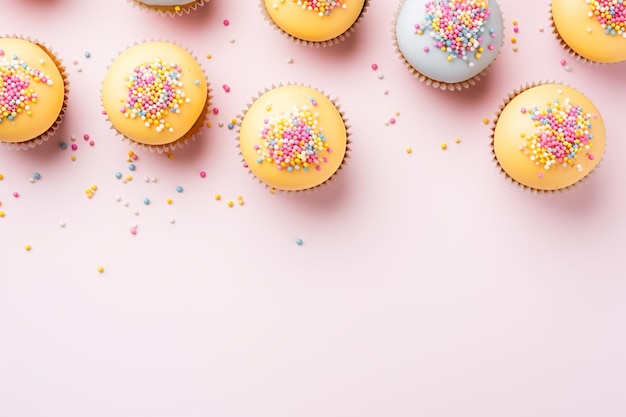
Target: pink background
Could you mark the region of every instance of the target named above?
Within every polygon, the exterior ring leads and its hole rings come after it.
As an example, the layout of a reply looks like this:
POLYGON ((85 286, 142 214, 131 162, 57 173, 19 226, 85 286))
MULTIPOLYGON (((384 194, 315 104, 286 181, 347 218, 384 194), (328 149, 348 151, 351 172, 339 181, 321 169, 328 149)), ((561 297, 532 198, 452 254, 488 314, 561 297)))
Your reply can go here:
POLYGON ((71 83, 70 108, 61 129, 47 144, 27 153, 0 148, 0 200, 6 217, 0 219, 0 416, 218 416, 222 417, 527 416, 626 416, 626 287, 624 262, 626 165, 623 139, 625 64, 592 67, 567 56, 549 29, 549 0, 500 0, 506 26, 506 42, 488 77, 467 92, 440 92, 413 79, 393 50, 390 28, 397 1, 374 0, 353 36, 333 48, 311 49, 291 42, 262 18, 256 0, 212 0, 191 16, 166 18, 139 10, 122 0, 0 0, 0 26, 3 33, 28 36, 50 45, 67 65, 71 83), (544 197, 523 191, 507 182, 492 163, 485 117, 492 119, 506 93, 524 84, 543 80, 563 81, 588 95, 604 115, 609 136, 607 154, 590 180, 571 192, 544 197), (337 98, 352 128, 350 159, 338 177, 318 192, 301 195, 272 194, 243 169, 236 147, 237 131, 225 127, 260 90, 283 81, 310 84, 337 98), (138 150, 114 134, 100 111, 99 88, 108 64, 124 47, 149 38, 171 40, 192 50, 207 73, 218 112, 200 139, 171 158, 138 150), (127 170, 126 154, 132 148, 139 156, 135 173, 127 170), (518 20, 518 52, 512 51, 513 20, 518 20), (134 176, 127 185, 113 176, 117 171, 134 176), (58 147, 76 136, 78 151, 58 147), (85 188, 99 186, 92 200, 86 198, 85 188), (246 205, 226 206, 241 194, 246 205), (92 148, 81 138, 85 132, 96 142, 92 148), (28 182, 35 171, 43 176, 38 182, 28 182))

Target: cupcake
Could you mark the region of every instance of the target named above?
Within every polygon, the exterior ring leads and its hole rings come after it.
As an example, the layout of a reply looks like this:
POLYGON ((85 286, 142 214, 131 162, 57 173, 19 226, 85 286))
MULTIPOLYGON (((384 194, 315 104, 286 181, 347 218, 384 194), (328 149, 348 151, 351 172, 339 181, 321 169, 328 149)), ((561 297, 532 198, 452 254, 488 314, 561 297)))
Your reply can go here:
POLYGON ((359 20, 369 5, 369 0, 261 0, 260 6, 266 17, 270 21, 294 41, 311 46, 330 46, 344 40, 353 32, 359 20))
POLYGON ((605 64, 621 62, 626 60, 626 1, 622 0, 552 0, 551 12, 553 31, 565 49, 572 55, 584 61, 605 64))
POLYGON ((496 58, 503 43, 503 21, 500 9, 495 0, 402 0, 393 24, 393 37, 397 52, 415 77, 429 85, 444 90, 460 90, 475 84, 485 73, 487 68, 496 58))
POLYGON ((301 85, 283 85, 266 90, 256 98, 243 114, 239 132, 239 147, 245 166, 261 182, 274 189, 294 192, 314 189, 328 182, 341 168, 347 155, 349 142, 349 129, 343 116, 335 102, 322 92, 310 87, 301 85))
POLYGON ((56 130, 62 121, 66 111, 69 92, 69 83, 62 63, 51 50, 39 42, 27 40, 20 37, 8 36, 0 38, 0 142, 15 149, 29 149, 46 141, 56 130))
POLYGON ((546 83, 526 87, 509 95, 501 108, 493 129, 491 145, 495 160, 503 173, 514 182, 525 188, 540 192, 561 191, 578 184, 590 174, 600 161, 604 153, 606 136, 604 122, 598 110, 586 96, 569 86, 552 83, 546 83))
POLYGON ((187 14, 195 10, 199 7, 204 5, 209 0, 127 0, 143 9, 157 12, 163 15, 169 15, 171 16, 187 14))
POLYGON ((127 49, 114 59, 108 69, 102 84, 101 98, 104 109, 113 129, 125 138, 143 147, 160 152, 172 150, 182 146, 198 135, 206 118, 210 99, 209 86, 203 71, 197 60, 187 51, 181 47, 171 43, 162 41, 151 41, 138 44, 127 49))

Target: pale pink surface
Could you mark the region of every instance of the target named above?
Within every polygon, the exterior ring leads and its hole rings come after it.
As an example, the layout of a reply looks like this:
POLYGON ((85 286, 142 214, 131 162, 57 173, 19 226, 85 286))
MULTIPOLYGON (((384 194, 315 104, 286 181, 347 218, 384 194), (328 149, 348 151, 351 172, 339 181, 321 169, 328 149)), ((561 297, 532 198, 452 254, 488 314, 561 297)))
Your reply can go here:
POLYGON ((500 0, 506 23, 506 44, 485 80, 467 92, 445 93, 416 82, 394 52, 390 32, 396 1, 374 0, 356 32, 344 43, 328 50, 297 46, 261 18, 256 0, 212 0, 195 14, 177 19, 146 13, 123 1, 0 0, 0 26, 5 34, 18 33, 45 41, 66 61, 71 82, 70 106, 63 128, 44 146, 28 153, 0 149, 0 209, 7 215, 0 219, 0 416, 218 416, 222 417, 537 416, 626 416, 626 302, 624 254, 626 167, 622 125, 626 65, 592 66, 576 62, 563 51, 549 29, 548 1, 500 0), (485 117, 492 118, 505 94, 527 82, 560 80, 586 93, 603 113, 609 135, 608 152, 594 176, 576 191, 547 198, 529 194, 509 184, 492 164, 485 117), (173 158, 138 151, 137 171, 129 173, 125 156, 132 147, 113 134, 100 110, 99 87, 109 62, 125 47, 143 39, 168 39, 194 51, 209 78, 219 112, 201 138, 173 158), (352 155, 338 179, 317 193, 296 196, 270 193, 242 168, 236 147, 236 131, 225 126, 259 90, 284 81, 311 84, 337 97, 352 128, 352 155), (58 142, 77 135, 78 152, 59 149, 58 142), (114 177, 116 170, 135 179, 126 185, 114 177), (227 203, 242 194, 246 205, 229 208, 227 203), (83 191, 93 183, 99 187, 91 201, 83 191), (81 138, 85 132, 96 142, 92 148, 81 138), (517 36, 519 52, 512 52, 511 36, 517 36), (32 185, 28 180, 36 171, 43 177, 32 185), (564 71, 560 59, 566 59, 572 71, 564 71), (517 19, 520 32, 514 35, 512 20, 517 19), (398 111, 395 125, 385 124, 398 111))

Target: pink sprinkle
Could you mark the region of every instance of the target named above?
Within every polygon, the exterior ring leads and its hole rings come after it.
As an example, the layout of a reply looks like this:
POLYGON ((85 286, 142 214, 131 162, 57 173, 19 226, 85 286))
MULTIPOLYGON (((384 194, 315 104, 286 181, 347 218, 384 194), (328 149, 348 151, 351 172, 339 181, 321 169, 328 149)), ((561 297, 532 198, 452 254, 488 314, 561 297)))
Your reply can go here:
POLYGON ((589 160, 594 160, 595 158, 595 156, 591 154, 589 154, 588 157, 589 160))
POLYGON ((78 147, 76 144, 72 144, 71 147, 72 150, 76 151, 78 147))
POLYGON ((231 89, 230 88, 228 85, 225 84, 221 87, 225 90, 224 91, 228 93, 228 91, 229 93, 231 89))
POLYGON ((562 59, 560 62, 561 65, 564 66, 566 65, 566 60, 562 59))
POLYGON ((424 46, 423 50, 425 51, 423 52, 429 52, 429 47, 428 46, 424 46))
POLYGON ((201 178, 205 178, 206 176, 206 172, 204 171, 200 171, 199 175, 200 175, 201 178))
POLYGON ((130 228, 130 232, 132 235, 136 235, 137 233, 137 229, 136 227, 132 227, 130 228))
POLYGON ((229 26, 229 22, 230 23, 228 19, 224 19, 223 22, 224 26, 229 26))
POLYGON ((18 192, 14 192, 13 195, 16 199, 17 198, 19 197, 19 193, 18 192))
POLYGON ((371 69, 375 71, 376 70, 378 69, 378 65, 375 63, 374 63, 371 65, 371 69))
POLYGON ((495 49, 494 45, 489 45, 488 48, 491 52, 492 51, 495 49))
POLYGON ((396 119, 394 118, 392 118, 388 121, 392 124, 395 124, 396 123, 396 119))
POLYGON ((516 34, 517 33, 519 32, 519 28, 518 27, 514 27, 513 30, 516 34))
POLYGON ((216 115, 219 113, 219 109, 216 107, 215 106, 212 110, 212 113, 216 115))
POLYGON ((542 173, 538 173, 538 178, 542 178, 543 176, 543 174, 542 173))
POLYGON ((90 138, 89 134, 85 133, 83 136, 84 140, 89 140, 89 136, 90 138))
POLYGON ((96 145, 95 144, 95 143, 92 139, 90 142, 89 140, 89 145, 92 146, 96 145))
POLYGON ((247 163, 244 162, 243 165, 244 168, 248 168, 249 167, 247 163))
POLYGON ((520 109, 521 113, 525 114, 527 110, 525 110, 527 109, 523 107, 520 109))

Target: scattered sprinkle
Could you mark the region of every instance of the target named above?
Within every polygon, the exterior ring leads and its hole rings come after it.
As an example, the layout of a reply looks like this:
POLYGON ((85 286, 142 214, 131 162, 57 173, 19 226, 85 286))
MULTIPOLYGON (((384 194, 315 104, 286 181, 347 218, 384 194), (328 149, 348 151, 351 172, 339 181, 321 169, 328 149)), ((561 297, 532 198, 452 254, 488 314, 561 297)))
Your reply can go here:
POLYGON ((103 273, 104 271, 104 267, 102 266, 98 266, 97 270, 99 273, 103 273))
POLYGON ((24 247, 26 251, 30 251, 32 248, 30 244, 26 244, 24 247))
POLYGON ((229 200, 227 204, 228 204, 228 207, 233 207, 234 205, 233 201, 231 201, 229 200))
POLYGON ((409 154, 413 153, 412 152, 412 148, 411 147, 407 147, 406 149, 406 153, 409 154))
POLYGON ((144 197, 143 202, 145 205, 149 205, 150 204, 150 200, 149 198, 145 198, 144 197))
POLYGON ((441 145, 441 149, 444 150, 448 149, 447 148, 447 144, 446 143, 442 143, 441 145))
POLYGON ((178 193, 182 193, 183 192, 183 188, 182 186, 178 186, 177 185, 176 190, 178 193))
POLYGON ((296 238, 296 243, 298 246, 302 246, 303 244, 303 240, 299 238, 297 240, 296 238))
POLYGON ((221 199, 221 195, 218 193, 219 194, 215 194, 214 199, 215 197, 215 200, 219 201, 221 199))

